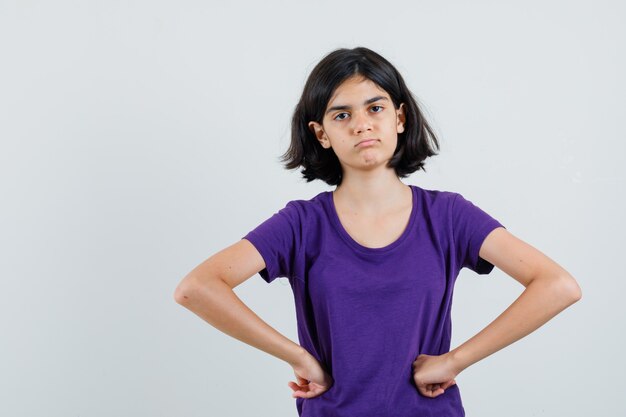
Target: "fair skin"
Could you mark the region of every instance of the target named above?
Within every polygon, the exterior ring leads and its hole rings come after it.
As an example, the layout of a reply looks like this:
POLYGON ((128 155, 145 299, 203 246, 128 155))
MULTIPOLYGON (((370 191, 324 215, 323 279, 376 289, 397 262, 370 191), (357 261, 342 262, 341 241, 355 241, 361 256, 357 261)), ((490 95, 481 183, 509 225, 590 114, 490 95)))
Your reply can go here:
MULTIPOLYGON (((411 199, 410 189, 398 179, 393 169, 385 166, 395 149, 399 134, 404 131, 404 104, 395 109, 387 93, 370 80, 354 77, 341 83, 329 101, 322 123, 312 121, 309 126, 322 147, 335 151, 343 170, 343 181, 332 194, 342 223, 355 240, 367 247, 381 247, 394 241, 402 232, 408 221, 411 199), (377 139, 366 146, 355 146, 367 137, 377 139), (332 110, 336 105, 345 107, 332 110)), ((581 291, 575 279, 559 265, 541 252, 503 228, 495 228, 485 239, 478 254, 524 286, 525 290, 503 313, 477 334, 451 351, 441 355, 420 354, 413 363, 413 378, 420 394, 434 398, 444 393, 447 388, 455 383, 456 376, 466 368, 531 333, 581 298, 581 291)), ((262 320, 237 297, 233 289, 265 267, 262 257, 249 241, 243 239, 212 256, 189 273, 176 289, 175 299, 219 330, 285 361, 292 366, 297 382, 288 382, 293 397, 310 398, 320 395, 332 386, 333 379, 310 353, 278 332, 262 320)))

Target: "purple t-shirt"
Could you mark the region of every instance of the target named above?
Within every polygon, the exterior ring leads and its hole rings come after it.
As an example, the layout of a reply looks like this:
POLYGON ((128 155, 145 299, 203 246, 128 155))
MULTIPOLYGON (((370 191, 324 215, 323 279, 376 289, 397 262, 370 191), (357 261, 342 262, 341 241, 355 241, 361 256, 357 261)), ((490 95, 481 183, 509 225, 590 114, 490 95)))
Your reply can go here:
POLYGON ((300 345, 312 354, 335 380, 329 391, 310 399, 296 398, 296 407, 300 417, 460 417, 465 415, 458 385, 453 385, 437 398, 422 397, 413 380, 413 362, 419 354, 439 355, 450 351, 451 331, 451 307, 454 284, 461 268, 466 267, 480 274, 488 274, 495 266, 479 257, 479 249, 486 236, 502 224, 458 193, 425 189, 410 184, 413 196, 413 207, 408 225, 399 238, 385 247, 369 248, 357 243, 343 227, 336 212, 331 191, 322 192, 309 200, 293 200, 243 237, 251 242, 263 257, 266 267, 258 273, 268 284, 278 277, 288 278, 294 297, 300 345))

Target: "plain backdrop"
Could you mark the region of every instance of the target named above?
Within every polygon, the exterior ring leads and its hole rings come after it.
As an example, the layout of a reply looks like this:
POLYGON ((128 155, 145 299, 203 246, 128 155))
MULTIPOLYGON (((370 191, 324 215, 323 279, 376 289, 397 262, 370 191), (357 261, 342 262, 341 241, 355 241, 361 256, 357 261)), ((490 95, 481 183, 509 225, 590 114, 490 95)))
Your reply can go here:
MULTIPOLYGON (((211 255, 236 241, 293 199, 307 199, 332 188, 318 180, 307 184, 298 171, 286 171, 277 160, 290 142, 290 117, 310 71, 325 54, 339 47, 369 46, 398 67, 441 140, 440 155, 427 160, 426 168, 402 181, 426 188, 459 192, 505 225, 509 231, 554 259, 577 279, 584 298, 533 333, 466 369, 457 378, 467 416, 626 416, 621 377, 626 369, 624 328, 626 279, 621 263, 624 259, 625 212, 626 8, 621 1, 429 1, 215 2, 205 1, 0 1, 0 415, 61 417, 160 416, 297 416, 288 381, 296 379, 290 365, 220 332, 174 301, 174 289, 188 272, 211 255)), ((519 296, 524 288, 497 268, 484 277, 464 268, 455 286, 452 349, 491 322, 519 296)), ((234 290, 260 317, 292 340, 297 341, 293 295, 286 278, 266 284, 258 274, 234 290)))

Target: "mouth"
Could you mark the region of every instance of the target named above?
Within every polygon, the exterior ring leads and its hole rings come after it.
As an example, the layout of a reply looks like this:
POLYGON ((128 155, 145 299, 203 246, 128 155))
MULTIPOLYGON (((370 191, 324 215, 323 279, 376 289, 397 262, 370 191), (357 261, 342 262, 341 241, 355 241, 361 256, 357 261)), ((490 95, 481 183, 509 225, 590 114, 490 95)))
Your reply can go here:
POLYGON ((379 139, 375 139, 369 138, 371 139, 366 139, 362 140, 355 145, 355 147, 362 147, 371 145, 375 144, 378 140, 379 139))

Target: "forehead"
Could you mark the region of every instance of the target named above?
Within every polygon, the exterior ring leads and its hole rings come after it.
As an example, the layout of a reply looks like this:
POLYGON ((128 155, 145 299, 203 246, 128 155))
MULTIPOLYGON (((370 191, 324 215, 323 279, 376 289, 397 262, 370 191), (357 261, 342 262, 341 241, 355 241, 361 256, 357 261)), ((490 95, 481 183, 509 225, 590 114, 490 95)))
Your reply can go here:
POLYGON ((389 98, 389 94, 375 83, 369 79, 361 76, 353 76, 343 81, 336 89, 333 93, 328 103, 328 106, 335 104, 349 104, 353 102, 356 104, 360 104, 364 98, 369 98, 377 95, 389 98))

